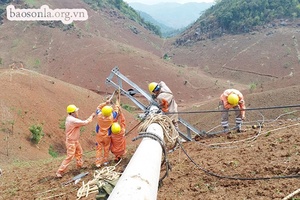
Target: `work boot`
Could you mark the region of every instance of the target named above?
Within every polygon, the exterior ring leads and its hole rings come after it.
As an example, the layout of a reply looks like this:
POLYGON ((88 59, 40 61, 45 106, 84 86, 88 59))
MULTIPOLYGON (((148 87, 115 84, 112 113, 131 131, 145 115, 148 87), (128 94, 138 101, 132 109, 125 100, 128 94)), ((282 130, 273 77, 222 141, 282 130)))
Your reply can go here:
POLYGON ((237 129, 237 133, 238 133, 247 132, 245 131, 247 130, 243 129, 239 128, 241 129, 237 129))
POLYGON ((241 124, 236 124, 237 133, 241 133, 242 132, 241 128, 241 124))
POLYGON ((62 174, 58 172, 56 172, 56 177, 58 178, 62 178, 62 174))
POLYGON ((223 127, 224 129, 223 128, 223 133, 227 133, 225 134, 230 133, 230 131, 228 127, 223 127))
POLYGON ((114 160, 116 163, 119 162, 122 158, 118 156, 117 157, 116 156, 114 160))
POLYGON ((96 164, 96 167, 99 168, 101 167, 101 164, 96 164))

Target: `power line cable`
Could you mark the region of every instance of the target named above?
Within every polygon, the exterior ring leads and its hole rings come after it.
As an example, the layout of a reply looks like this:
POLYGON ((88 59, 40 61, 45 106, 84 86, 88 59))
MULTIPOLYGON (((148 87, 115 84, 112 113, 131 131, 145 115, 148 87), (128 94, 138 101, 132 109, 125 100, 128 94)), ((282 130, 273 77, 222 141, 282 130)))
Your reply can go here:
MULTIPOLYGON (((296 105, 288 105, 280 106, 266 107, 250 108, 243 109, 244 111, 259 110, 267 110, 274 109, 291 108, 300 107, 300 105, 298 104, 296 105)), ((233 109, 231 110, 203 110, 197 111, 175 112, 169 112, 165 113, 166 115, 171 114, 182 114, 203 113, 221 112, 228 111, 237 111, 233 109)))

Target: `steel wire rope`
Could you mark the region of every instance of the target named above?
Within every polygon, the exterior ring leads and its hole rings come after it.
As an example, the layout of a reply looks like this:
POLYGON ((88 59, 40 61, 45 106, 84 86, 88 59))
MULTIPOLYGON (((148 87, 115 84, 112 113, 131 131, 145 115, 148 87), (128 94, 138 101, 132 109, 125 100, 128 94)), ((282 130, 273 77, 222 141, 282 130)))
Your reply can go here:
MULTIPOLYGON (((206 132, 206 133, 210 135, 214 135, 218 133, 222 133, 224 131, 215 132, 211 132, 222 125, 219 125, 214 127, 213 128, 206 132)), ((262 112, 259 112, 260 116, 261 114, 263 119, 262 121, 264 121, 264 116, 260 113, 262 112)), ((237 129, 235 127, 228 130, 232 130, 237 129)), ((252 123, 250 122, 243 122, 243 124, 248 123, 252 123)), ((234 109, 233 111, 235 111, 234 109)))
MULTIPOLYGON (((246 141, 252 140, 254 141, 261 133, 262 124, 266 122, 265 117, 260 113, 263 119, 262 120, 254 121, 252 122, 257 122, 258 124, 259 129, 258 134, 252 137, 246 138, 247 139, 231 142, 227 142, 229 143, 228 144, 241 142, 246 141)), ((211 146, 226 145, 227 143, 221 143, 211 144, 207 145, 199 142, 197 142, 204 146, 211 147, 211 146)), ((273 120, 268 120, 272 122, 279 120, 278 119, 281 117, 285 115, 293 113, 299 111, 296 111, 298 110, 287 113, 284 113, 280 115, 275 119, 273 120)), ((145 118, 142 119, 144 120, 142 120, 138 123, 128 132, 126 133, 128 134, 145 120, 145 118)), ((219 125, 209 130, 207 133, 211 133, 211 131, 221 126, 219 125)), ((214 135, 218 133, 222 133, 222 131, 218 132, 214 132, 216 133, 212 135, 214 135)), ((229 130, 236 129, 234 128, 233 128, 229 130)), ((250 122, 245 122, 248 123, 252 123, 250 122)), ((282 108, 282 106, 279 107, 282 108)), ((297 106, 292 106, 295 107, 297 106)), ((269 107, 272 108, 274 107, 269 107)), ((164 113, 167 114, 169 113, 164 113)), ((267 109, 269 109, 268 107, 267 109)), ((249 108, 248 110, 250 110, 249 108)), ((255 110, 257 110, 256 108, 255 110)), ((233 109, 232 111, 234 111, 233 109)))
POLYGON ((259 134, 256 135, 252 137, 245 139, 231 142, 223 143, 216 143, 205 145, 204 146, 210 147, 217 146, 220 148, 222 148, 218 146, 222 145, 224 145, 234 143, 242 142, 247 141, 251 139, 251 141, 253 141, 258 137, 265 134, 279 130, 286 129, 291 127, 300 125, 300 123, 295 123, 297 124, 294 124, 287 126, 274 129, 263 132, 261 132, 261 128, 260 126, 260 130, 259 134))
MULTIPOLYGON (((254 136, 246 138, 246 139, 229 142, 218 143, 206 144, 202 143, 198 141, 194 141, 198 144, 208 148, 236 148, 239 146, 223 147, 222 146, 222 145, 226 145, 233 144, 241 142, 245 142, 246 141, 250 142, 256 140, 261 134, 264 134, 264 132, 262 133, 262 126, 265 122, 264 116, 260 113, 262 115, 263 119, 264 120, 253 121, 253 122, 257 122, 258 124, 259 129, 257 134, 254 136)), ((299 111, 291 111, 293 112, 286 113, 279 115, 276 119, 271 121, 270 123, 272 123, 277 120, 281 117, 285 115, 293 113, 299 111)), ((288 128, 296 125, 290 125, 291 126, 283 127, 284 128, 288 128)), ((247 122, 247 123, 251 123, 252 122, 247 122)), ((216 128, 215 126, 213 129, 216 128)), ((270 131, 266 132, 269 133, 270 131)), ((272 129, 271 132, 273 131, 272 129)), ((299 124, 295 124, 297 125, 299 124)))
MULTIPOLYGON (((244 111, 259 110, 265 110, 274 109, 291 108, 300 107, 300 104, 295 104, 297 105, 290 105, 278 106, 266 107, 250 108, 243 109, 244 111)), ((190 114, 205 113, 222 112, 224 112, 225 110, 201 110, 199 111, 188 111, 172 112, 168 112, 164 113, 167 115, 172 114, 190 114)), ((236 111, 234 110, 226 110, 227 111, 232 112, 236 111)))
MULTIPOLYGON (((201 111, 196 111, 178 112, 170 112, 164 113, 165 115, 174 114, 189 114, 204 113, 221 112, 227 111, 231 112, 235 112, 237 110, 205 110, 201 111)), ((243 109, 244 111, 257 110, 261 110, 276 109, 285 108, 300 107, 300 104, 296 104, 298 105, 294 105, 278 106, 269 107, 253 108, 243 109)), ((225 131, 221 131, 211 132, 208 134, 204 130, 204 135, 209 136, 210 136, 223 133, 225 131)), ((233 127, 228 130, 231 131, 237 129, 237 127, 233 127)))
POLYGON ((258 180, 263 180, 280 179, 298 178, 300 177, 300 174, 291 175, 281 176, 263 177, 256 177, 252 178, 248 177, 237 177, 221 175, 217 174, 206 169, 202 167, 198 164, 191 158, 183 147, 179 141, 179 145, 182 150, 184 153, 193 164, 199 169, 209 175, 212 176, 222 179, 239 180, 243 181, 258 180))
MULTIPOLYGON (((264 134, 266 132, 262 132, 262 124, 264 124, 265 120, 263 115, 263 119, 262 122, 257 121, 257 122, 259 125, 259 129, 258 134, 257 134, 254 136, 246 138, 247 139, 239 140, 230 142, 218 143, 206 145, 210 147, 224 145, 237 143, 241 142, 250 141, 250 142, 255 140, 260 136, 264 134)), ((299 111, 291 111, 293 112, 286 113, 279 115, 276 119, 271 121, 272 124, 274 122, 281 118, 282 116, 297 112, 299 111)), ((298 125, 298 122, 297 124, 289 125, 291 126, 281 127, 283 128, 287 128, 298 125)), ((272 130, 270 131, 266 131, 268 134, 268 132, 272 132, 272 130)), ((274 130, 276 130, 275 128, 274 130)))
MULTIPOLYGON (((229 142, 219 143, 211 144, 205 146, 211 147, 218 146, 220 149, 220 145, 234 144, 235 143, 246 141, 250 140, 254 141, 258 136, 261 132, 262 124, 263 124, 265 119, 264 120, 264 116, 261 113, 261 112, 258 113, 262 116, 263 120, 262 118, 261 122, 257 121, 253 121, 253 122, 257 122, 259 126, 259 130, 257 135, 253 137, 251 137, 241 140, 229 142)), ((248 123, 253 123, 251 122, 245 122, 248 123)), ((231 147, 232 148, 236 148, 236 145, 235 147, 231 147)), ((230 147, 226 147, 229 148, 230 148, 230 147)))

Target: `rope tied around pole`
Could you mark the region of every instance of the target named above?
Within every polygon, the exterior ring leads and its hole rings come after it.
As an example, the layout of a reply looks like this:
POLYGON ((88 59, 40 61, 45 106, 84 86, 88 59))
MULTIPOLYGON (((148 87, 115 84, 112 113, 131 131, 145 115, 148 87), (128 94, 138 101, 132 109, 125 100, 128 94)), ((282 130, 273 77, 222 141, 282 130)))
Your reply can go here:
POLYGON ((162 128, 163 129, 164 137, 165 145, 168 150, 172 149, 175 145, 178 137, 179 137, 179 134, 175 128, 175 127, 172 122, 172 121, 168 116, 160 114, 149 114, 146 119, 144 119, 143 123, 139 126, 138 131, 139 132, 146 132, 146 130, 150 124, 154 123, 158 123, 162 128))

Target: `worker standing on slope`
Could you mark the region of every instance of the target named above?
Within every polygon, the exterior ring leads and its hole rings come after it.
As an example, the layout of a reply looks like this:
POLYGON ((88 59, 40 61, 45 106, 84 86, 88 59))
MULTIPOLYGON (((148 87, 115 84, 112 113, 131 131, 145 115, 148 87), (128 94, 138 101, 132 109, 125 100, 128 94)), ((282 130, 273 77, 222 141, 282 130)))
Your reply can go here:
MULTIPOLYGON (((178 111, 178 107, 173 95, 172 91, 169 88, 165 83, 165 82, 162 81, 158 83, 154 82, 151 82, 148 86, 149 91, 153 94, 154 99, 156 99, 159 104, 160 107, 164 113, 169 112, 173 112, 177 113, 178 111)), ((174 126, 178 129, 178 114, 174 114, 170 116, 170 117, 174 126)))
POLYGON ((96 156, 96 162, 95 160, 96 167, 101 167, 101 165, 107 165, 108 163, 108 159, 111 142, 110 134, 111 132, 110 130, 111 126, 116 118, 118 114, 120 106, 118 104, 113 107, 109 105, 111 101, 107 101, 105 102, 100 104, 96 109, 100 111, 97 117, 98 121, 97 127, 96 130, 97 133, 96 138, 97 145, 96 156))
POLYGON ((242 121, 245 120, 245 110, 246 108, 244 99, 243 94, 239 91, 235 89, 228 89, 224 91, 220 97, 220 101, 221 100, 219 104, 221 109, 225 111, 223 112, 222 113, 222 119, 221 124, 224 129, 225 133, 229 132, 228 112, 228 110, 232 108, 235 110, 236 118, 236 126, 237 132, 241 132, 241 129, 242 121))
POLYGON ((111 151, 115 156, 115 161, 119 161, 126 153, 126 144, 125 131, 126 126, 125 121, 125 117, 120 107, 119 113, 114 123, 112 124, 111 129, 112 134, 111 135, 111 145, 110 149, 111 151))
POLYGON ((83 164, 82 156, 83 152, 83 150, 79 141, 80 133, 80 128, 88 124, 92 121, 95 116, 95 113, 92 113, 88 119, 84 120, 79 119, 78 116, 78 112, 79 108, 78 108, 74 105, 69 105, 68 107, 67 105, 67 110, 68 116, 66 117, 65 126, 66 142, 67 156, 60 166, 56 173, 57 177, 61 178, 63 174, 66 170, 71 161, 74 157, 76 158, 76 162, 77 168, 81 168, 83 164))

